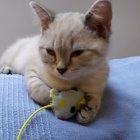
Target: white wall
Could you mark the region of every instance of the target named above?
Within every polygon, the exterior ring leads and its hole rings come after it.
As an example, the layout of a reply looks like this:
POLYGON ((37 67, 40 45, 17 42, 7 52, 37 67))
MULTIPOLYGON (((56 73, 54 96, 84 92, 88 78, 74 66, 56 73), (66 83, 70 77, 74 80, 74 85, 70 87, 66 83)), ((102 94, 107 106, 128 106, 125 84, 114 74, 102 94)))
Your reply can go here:
POLYGON ((37 32, 36 27, 35 25, 34 27, 32 20, 32 16, 31 11, 28 5, 28 1, 24 0, 1 0, 0 5, 0 54, 4 50, 12 43, 19 38, 22 37, 30 35, 36 32, 37 32))
POLYGON ((132 56, 133 55, 140 55, 140 0, 113 0, 113 16, 112 29, 113 31, 111 41, 110 56, 111 58, 132 56))
MULTIPOLYGON (((112 0, 113 8, 113 14, 112 29, 113 33, 112 33, 110 49, 109 54, 110 58, 117 58, 131 56, 136 55, 140 55, 140 15, 139 17, 140 9, 140 0, 112 0)), ((0 54, 12 43, 17 39, 21 37, 29 36, 34 34, 39 33, 39 26, 35 23, 34 22, 31 10, 28 5, 29 1, 25 0, 2 0, 0 4, 0 54)), ((48 7, 56 12, 74 11, 85 12, 89 7, 95 0, 35 0, 43 3, 48 7)))

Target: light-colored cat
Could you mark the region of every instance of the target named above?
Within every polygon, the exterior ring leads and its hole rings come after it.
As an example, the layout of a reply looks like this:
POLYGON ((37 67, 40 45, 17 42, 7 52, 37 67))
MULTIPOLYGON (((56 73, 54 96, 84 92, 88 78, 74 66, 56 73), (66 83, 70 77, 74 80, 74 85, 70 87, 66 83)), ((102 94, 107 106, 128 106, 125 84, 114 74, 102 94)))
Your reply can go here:
POLYGON ((6 51, 2 56, 0 62, 0 73, 16 73, 24 75, 29 93, 32 98, 37 102, 42 105, 47 104, 50 100, 49 95, 49 91, 51 88, 55 88, 58 90, 68 90, 75 87, 85 92, 87 96, 87 104, 81 108, 77 115, 77 120, 81 123, 85 123, 89 122, 94 119, 99 109, 101 104, 101 100, 106 83, 108 75, 108 65, 106 59, 106 53, 108 48, 108 44, 110 32, 112 13, 111 3, 107 0, 97 0, 91 7, 86 14, 74 13, 65 13, 57 14, 52 16, 48 10, 41 6, 37 3, 32 1, 30 4, 38 16, 40 20, 42 30, 42 34, 31 38, 27 38, 19 40, 6 51))

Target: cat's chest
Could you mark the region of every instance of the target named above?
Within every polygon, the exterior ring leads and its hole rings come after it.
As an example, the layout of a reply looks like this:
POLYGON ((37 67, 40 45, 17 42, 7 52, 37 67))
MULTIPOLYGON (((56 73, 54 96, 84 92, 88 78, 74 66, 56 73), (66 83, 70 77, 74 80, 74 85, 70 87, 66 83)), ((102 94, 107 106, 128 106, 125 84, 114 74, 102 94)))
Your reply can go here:
POLYGON ((59 80, 60 81, 54 80, 50 80, 49 82, 48 80, 48 85, 52 88, 56 88, 58 90, 62 91, 71 89, 73 86, 70 82, 66 82, 59 80))

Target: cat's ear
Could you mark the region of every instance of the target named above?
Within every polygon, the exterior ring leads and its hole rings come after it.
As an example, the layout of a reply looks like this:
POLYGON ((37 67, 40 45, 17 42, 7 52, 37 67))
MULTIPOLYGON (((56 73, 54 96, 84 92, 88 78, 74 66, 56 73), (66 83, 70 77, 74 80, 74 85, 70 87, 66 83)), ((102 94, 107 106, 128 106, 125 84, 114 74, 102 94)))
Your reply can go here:
POLYGON ((50 23, 52 22, 53 18, 53 17, 47 9, 46 9, 38 3, 34 2, 36 1, 31 1, 29 4, 34 10, 38 16, 40 20, 42 32, 46 30, 48 29, 46 28, 48 28, 50 23))
POLYGON ((111 27, 112 13, 112 9, 111 2, 108 0, 97 0, 91 7, 87 12, 85 16, 85 24, 89 29, 94 31, 95 29, 99 35, 104 37, 108 37, 111 31, 111 27))

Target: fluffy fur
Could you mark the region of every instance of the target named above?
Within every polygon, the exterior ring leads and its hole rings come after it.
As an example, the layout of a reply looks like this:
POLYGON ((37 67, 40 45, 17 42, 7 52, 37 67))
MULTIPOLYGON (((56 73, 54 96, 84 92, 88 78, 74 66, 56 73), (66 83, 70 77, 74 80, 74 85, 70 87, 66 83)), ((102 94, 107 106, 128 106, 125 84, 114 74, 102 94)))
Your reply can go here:
POLYGON ((68 90, 75 87, 85 92, 87 99, 87 105, 82 107, 77 116, 77 120, 81 123, 85 123, 89 122, 94 119, 99 109, 101 104, 101 100, 106 83, 108 75, 108 65, 106 59, 106 54, 108 47, 108 42, 110 33, 111 17, 111 5, 109 1, 105 0, 98 0, 88 11, 86 14, 74 13, 63 13, 52 16, 45 8, 34 2, 30 4, 37 14, 40 20, 41 25, 42 29, 42 34, 34 37, 22 39, 18 41, 9 48, 2 56, 0 62, 0 72, 5 74, 10 73, 16 73, 21 74, 25 76, 26 83, 30 96, 37 102, 42 105, 47 104, 50 100, 49 95, 49 91, 51 88, 55 88, 60 91, 64 90, 68 90))

